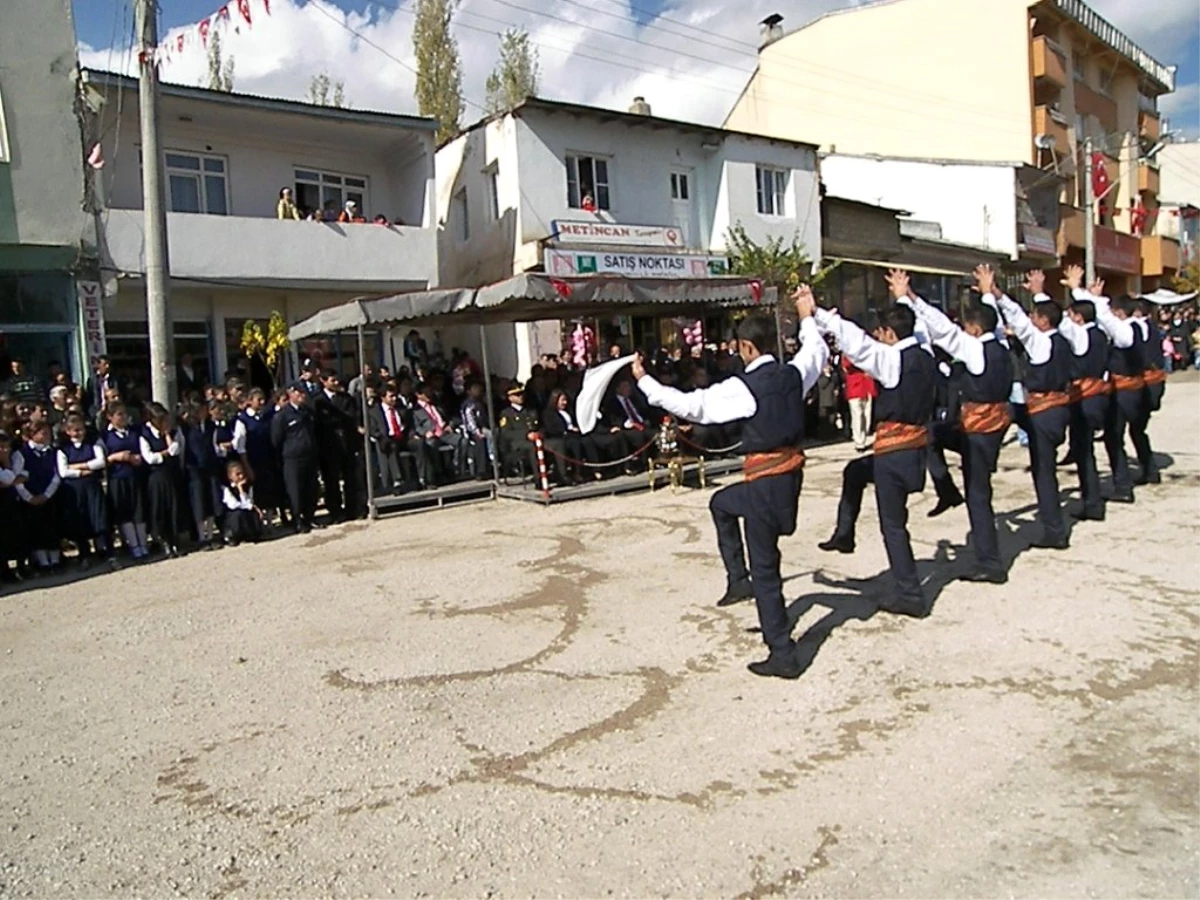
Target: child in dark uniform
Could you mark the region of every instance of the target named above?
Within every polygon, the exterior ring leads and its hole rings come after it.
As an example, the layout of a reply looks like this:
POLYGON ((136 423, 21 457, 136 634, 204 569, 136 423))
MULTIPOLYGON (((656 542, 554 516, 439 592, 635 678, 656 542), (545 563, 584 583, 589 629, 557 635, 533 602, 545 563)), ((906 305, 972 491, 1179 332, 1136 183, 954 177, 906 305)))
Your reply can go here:
POLYGON ((51 429, 47 422, 30 423, 26 428, 26 441, 18 453, 28 480, 15 488, 23 505, 23 530, 36 567, 43 572, 51 571, 61 563, 61 539, 59 531, 58 508, 56 496, 62 480, 58 477, 56 452, 51 445, 51 429))
POLYGON ((125 548, 136 561, 148 556, 144 508, 145 483, 139 437, 129 424, 127 407, 119 401, 113 401, 106 406, 105 413, 107 425, 102 437, 108 472, 108 499, 111 521, 121 535, 125 548))
POLYGON ((249 481, 244 466, 239 462, 230 462, 227 468, 227 484, 223 490, 223 505, 225 509, 225 540, 233 547, 244 541, 255 542, 260 541, 262 530, 262 517, 254 502, 254 490, 249 481))
POLYGON ((147 517, 152 537, 170 557, 175 558, 181 555, 179 547, 179 496, 182 478, 182 460, 185 448, 183 436, 173 426, 170 415, 160 403, 149 403, 146 410, 146 424, 139 439, 141 456, 149 471, 146 484, 147 517))
POLYGON ((191 403, 184 407, 182 432, 184 441, 183 460, 195 538, 206 549, 216 549, 219 545, 215 520, 220 499, 220 489, 217 478, 218 461, 215 438, 216 426, 209 417, 210 406, 200 403, 191 403))
POLYGON ((0 431, 0 580, 6 583, 18 580, 20 566, 25 556, 20 502, 16 490, 18 485, 23 484, 26 476, 16 468, 11 437, 0 431), (18 569, 9 569, 9 561, 17 563, 18 569))
POLYGON ((107 506, 102 485, 106 463, 105 450, 99 442, 87 443, 87 424, 81 415, 69 415, 63 422, 62 429, 64 436, 57 452, 57 471, 62 483, 60 490, 63 533, 65 537, 77 546, 82 568, 89 568, 94 544, 95 554, 111 556, 108 540, 107 506))

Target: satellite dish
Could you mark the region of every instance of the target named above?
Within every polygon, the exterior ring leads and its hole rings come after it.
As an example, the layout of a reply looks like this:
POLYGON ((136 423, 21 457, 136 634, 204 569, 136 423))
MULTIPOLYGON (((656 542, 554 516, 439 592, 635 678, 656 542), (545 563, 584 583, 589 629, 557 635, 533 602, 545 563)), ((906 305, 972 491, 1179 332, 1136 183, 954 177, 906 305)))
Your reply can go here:
POLYGON ((1051 150, 1055 147, 1056 140, 1053 135, 1045 134, 1037 134, 1034 138, 1035 147, 1042 150, 1051 150))

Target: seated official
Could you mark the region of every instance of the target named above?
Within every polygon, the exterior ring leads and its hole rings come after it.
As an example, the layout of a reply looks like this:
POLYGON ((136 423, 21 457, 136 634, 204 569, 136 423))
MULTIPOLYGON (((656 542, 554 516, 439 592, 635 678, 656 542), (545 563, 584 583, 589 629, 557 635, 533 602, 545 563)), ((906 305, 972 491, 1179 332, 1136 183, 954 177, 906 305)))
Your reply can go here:
POLYGON ((427 480, 424 486, 430 486, 438 480, 452 481, 455 474, 465 468, 466 437, 455 431, 443 410, 433 400, 434 393, 429 385, 423 383, 416 388, 416 404, 413 410, 413 431, 423 442, 423 450, 431 467, 432 480, 427 480), (442 461, 441 447, 448 447, 452 449, 451 459, 449 463, 442 461))
MULTIPOLYGON (((651 443, 657 438, 657 429, 649 418, 649 409, 634 397, 634 385, 630 380, 625 379, 618 383, 615 395, 610 404, 604 425, 607 432, 619 439, 623 452, 620 456, 625 457, 643 450, 647 443, 651 443)), ((624 464, 624 469, 627 474, 633 474, 637 460, 629 459, 624 464)), ((652 449, 643 452, 653 453, 652 449)))
MULTIPOLYGON (((542 416, 542 432, 545 446, 553 457, 560 484, 578 483, 584 478, 584 462, 595 464, 600 461, 599 449, 592 435, 583 435, 573 412, 571 397, 561 389, 554 389, 550 394, 547 406, 542 416)), ((599 470, 595 469, 595 478, 601 477, 599 470)))
POLYGON ((406 451, 414 454, 417 480, 424 485, 429 479, 428 460, 424 452, 423 443, 412 430, 410 413, 401 407, 395 386, 388 385, 384 390, 379 403, 368 410, 368 434, 377 451, 380 469, 380 477, 384 492, 395 492, 408 480, 402 462, 402 453, 406 451))
POLYGON ((536 455, 533 439, 539 427, 536 413, 525 405, 524 388, 518 383, 513 383, 507 390, 507 404, 500 412, 498 419, 497 445, 500 455, 501 466, 506 474, 519 468, 532 475, 537 472, 536 455))

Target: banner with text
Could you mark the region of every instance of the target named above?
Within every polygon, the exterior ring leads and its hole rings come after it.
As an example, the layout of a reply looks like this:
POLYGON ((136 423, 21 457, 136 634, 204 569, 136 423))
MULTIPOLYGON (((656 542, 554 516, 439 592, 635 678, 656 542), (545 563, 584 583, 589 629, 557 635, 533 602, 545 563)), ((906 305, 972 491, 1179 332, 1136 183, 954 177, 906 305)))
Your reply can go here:
POLYGON ((552 238, 560 243, 626 246, 640 246, 685 249, 685 241, 680 228, 661 226, 627 225, 596 221, 555 220, 552 224, 552 238))
POLYGON ((544 266, 547 273, 556 276, 616 274, 632 277, 683 278, 705 278, 729 274, 728 259, 719 256, 655 254, 628 252, 590 252, 547 249, 544 253, 544 266))
POLYGON ((85 338, 88 356, 89 370, 91 359, 107 353, 104 317, 102 303, 103 295, 100 283, 91 281, 77 281, 77 296, 85 332, 85 338))

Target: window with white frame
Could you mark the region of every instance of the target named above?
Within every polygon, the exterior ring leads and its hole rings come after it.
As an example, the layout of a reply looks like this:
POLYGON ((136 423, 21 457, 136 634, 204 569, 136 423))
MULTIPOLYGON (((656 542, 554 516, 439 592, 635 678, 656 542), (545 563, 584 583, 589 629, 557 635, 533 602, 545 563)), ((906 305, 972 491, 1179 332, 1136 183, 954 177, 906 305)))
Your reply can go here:
POLYGON ((465 242, 469 240, 470 236, 469 208, 466 188, 464 187, 454 194, 452 206, 452 215, 456 224, 456 234, 459 241, 465 242))
POLYGON ((759 213, 764 215, 785 216, 785 203, 790 173, 786 170, 761 166, 757 166, 756 170, 757 192, 757 208, 759 213))
POLYGON ((498 221, 500 217, 500 209, 498 179, 498 165, 494 164, 485 171, 485 182, 488 206, 491 221, 498 221))
POLYGON ((217 215, 229 215, 227 164, 223 157, 202 154, 167 151, 165 155, 165 160, 171 211, 179 213, 197 213, 217 215))
POLYGON ((567 155, 566 160, 568 195, 568 207, 578 209, 586 208, 585 199, 590 197, 595 208, 601 210, 611 210, 611 201, 609 171, 609 160, 597 156, 567 155))
POLYGON ((294 172, 295 184, 295 203, 302 212, 307 214, 317 209, 323 210, 327 216, 331 213, 335 216, 343 210, 346 201, 354 201, 361 216, 367 217, 368 181, 364 176, 309 169, 296 168, 294 172))
POLYGON ((678 201, 686 201, 690 199, 689 188, 689 179, 687 173, 672 172, 670 175, 671 199, 678 201))

